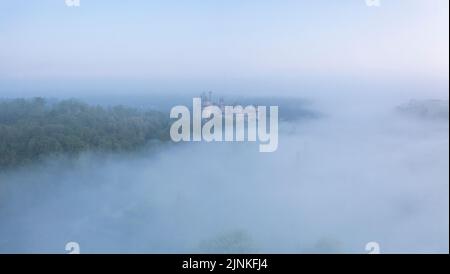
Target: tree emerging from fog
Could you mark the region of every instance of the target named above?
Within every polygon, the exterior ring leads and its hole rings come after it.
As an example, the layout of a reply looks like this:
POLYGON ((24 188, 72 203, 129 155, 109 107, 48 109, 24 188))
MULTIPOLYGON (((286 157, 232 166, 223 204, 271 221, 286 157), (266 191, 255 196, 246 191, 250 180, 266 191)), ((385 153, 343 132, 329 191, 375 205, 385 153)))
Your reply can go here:
POLYGON ((20 99, 0 101, 0 168, 12 167, 30 163, 50 155, 60 154, 75 155, 81 152, 89 150, 110 152, 134 150, 145 145, 151 140, 159 140, 164 141, 169 140, 168 131, 170 121, 163 113, 152 111, 141 111, 131 108, 120 106, 108 107, 92 106, 73 99, 52 103, 42 98, 20 99))

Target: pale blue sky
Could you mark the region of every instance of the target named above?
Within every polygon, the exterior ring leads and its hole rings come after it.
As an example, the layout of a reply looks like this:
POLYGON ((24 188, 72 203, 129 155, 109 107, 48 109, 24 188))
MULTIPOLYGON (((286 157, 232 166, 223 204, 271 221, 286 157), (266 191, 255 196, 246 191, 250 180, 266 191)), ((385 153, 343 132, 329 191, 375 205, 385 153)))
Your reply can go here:
POLYGON ((380 79, 400 77, 448 80, 449 40, 448 20, 449 0, 382 0, 379 8, 367 7, 364 0, 222 0, 162 0, 158 1, 146 0, 82 0, 79 8, 67 8, 63 0, 0 0, 0 81, 32 81, 38 79, 86 79, 165 79, 169 81, 245 78, 250 79, 312 77, 319 79, 330 77, 376 77, 380 79))

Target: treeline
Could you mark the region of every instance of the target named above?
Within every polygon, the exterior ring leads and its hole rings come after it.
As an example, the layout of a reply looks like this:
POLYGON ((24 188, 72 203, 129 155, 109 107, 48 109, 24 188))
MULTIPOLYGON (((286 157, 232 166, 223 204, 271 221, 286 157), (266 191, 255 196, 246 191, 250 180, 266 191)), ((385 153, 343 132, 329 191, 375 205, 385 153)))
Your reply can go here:
POLYGON ((85 150, 106 151, 123 151, 132 150, 145 145, 151 140, 159 140, 164 141, 170 139, 169 133, 170 121, 167 115, 159 112, 151 111, 146 112, 121 106, 110 107, 92 106, 76 100, 67 100, 51 103, 41 97, 32 99, 24 99, 4 100, 0 101, 0 168, 16 166, 32 162, 46 156, 54 154, 71 154, 75 155, 85 150))

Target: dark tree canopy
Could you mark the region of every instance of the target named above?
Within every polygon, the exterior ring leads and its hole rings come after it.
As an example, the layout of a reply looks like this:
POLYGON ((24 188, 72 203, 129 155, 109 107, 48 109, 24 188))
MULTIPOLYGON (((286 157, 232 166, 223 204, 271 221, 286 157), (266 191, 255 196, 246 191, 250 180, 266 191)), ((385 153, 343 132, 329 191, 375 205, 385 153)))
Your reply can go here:
POLYGON ((151 140, 158 140, 165 141, 170 139, 169 133, 170 121, 167 115, 154 111, 142 111, 121 106, 110 107, 92 106, 76 100, 66 100, 55 103, 50 103, 41 97, 32 99, 17 99, 0 101, 0 168, 16 166, 32 162, 46 156, 54 154, 68 154, 75 155, 85 150, 106 151, 123 151, 132 150, 145 145, 151 140))

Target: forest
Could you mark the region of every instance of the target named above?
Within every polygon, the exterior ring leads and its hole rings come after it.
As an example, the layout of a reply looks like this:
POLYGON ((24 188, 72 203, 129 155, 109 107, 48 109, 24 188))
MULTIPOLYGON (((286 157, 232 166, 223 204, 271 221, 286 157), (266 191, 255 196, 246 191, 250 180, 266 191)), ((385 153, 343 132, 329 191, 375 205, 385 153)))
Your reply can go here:
POLYGON ((130 151, 146 145, 150 140, 166 141, 170 139, 169 133, 170 121, 166 114, 156 111, 144 111, 122 106, 116 106, 106 107, 97 105, 93 106, 77 100, 71 99, 53 102, 43 98, 35 98, 31 99, 22 99, 0 100, 0 169, 27 164, 51 155, 76 155, 86 150, 106 152, 130 151))

